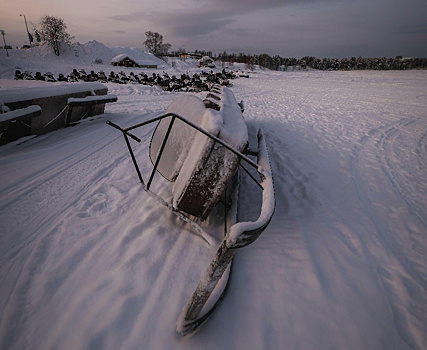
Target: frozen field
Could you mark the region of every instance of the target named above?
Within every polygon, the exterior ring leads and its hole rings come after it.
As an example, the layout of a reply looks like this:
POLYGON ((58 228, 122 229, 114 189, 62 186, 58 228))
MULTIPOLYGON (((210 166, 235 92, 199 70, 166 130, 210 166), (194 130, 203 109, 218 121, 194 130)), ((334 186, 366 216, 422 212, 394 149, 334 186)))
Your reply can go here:
MULTIPOLYGON (((108 119, 124 127, 162 113, 177 95, 141 85, 105 84, 120 101, 106 106, 106 114, 83 121, 79 125, 0 147, 0 349, 358 349, 427 349, 427 71, 293 72, 257 71, 251 78, 234 80, 233 90, 237 100, 245 102, 245 115, 252 137, 261 125, 267 136, 276 189, 276 211, 271 224, 255 243, 236 254, 227 295, 205 327, 192 337, 181 337, 175 331, 175 322, 216 249, 192 233, 191 228, 150 198, 141 188, 121 134, 104 123, 108 119)), ((252 218, 261 200, 254 186, 244 179, 240 207, 241 218, 252 218)), ((153 125, 136 133, 144 142, 133 145, 145 175, 151 168, 147 156, 153 125)), ((170 184, 157 175, 153 189, 170 198, 170 184)), ((0 78, 0 86, 14 85, 13 81, 0 78)))

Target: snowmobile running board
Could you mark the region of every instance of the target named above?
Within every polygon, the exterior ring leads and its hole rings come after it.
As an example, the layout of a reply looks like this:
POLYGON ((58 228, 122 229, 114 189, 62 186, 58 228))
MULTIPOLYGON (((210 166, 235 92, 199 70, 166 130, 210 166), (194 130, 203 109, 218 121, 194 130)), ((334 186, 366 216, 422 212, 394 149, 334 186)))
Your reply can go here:
MULTIPOLYGON (((201 278, 198 285, 178 318, 176 329, 182 336, 193 333, 205 323, 213 312, 224 295, 230 272, 232 259, 237 249, 244 247, 254 242, 269 224, 275 210, 275 199, 272 175, 269 157, 264 134, 261 128, 258 132, 258 152, 246 151, 245 154, 220 138, 187 119, 175 113, 167 113, 130 127, 123 128, 107 120, 107 124, 121 131, 124 137, 139 179, 146 192, 156 199, 180 218, 191 225, 196 231, 198 236, 202 237, 207 243, 218 247, 215 256, 201 278), (193 213, 177 208, 176 203, 169 203, 159 196, 151 191, 150 187, 155 173, 158 168, 167 143, 175 120, 179 120, 196 131, 208 137, 213 146, 217 143, 221 144, 221 149, 230 151, 236 159, 236 169, 232 170, 236 175, 228 180, 227 186, 222 195, 226 194, 225 205, 225 228, 224 237, 220 243, 207 233, 192 219, 195 217, 193 213), (129 131, 157 121, 159 122, 157 129, 164 118, 170 118, 161 131, 165 134, 163 139, 157 146, 153 163, 153 169, 146 186, 144 181, 129 140, 131 138, 138 142, 142 141, 129 131), (237 169, 241 167, 262 190, 262 201, 261 212, 257 220, 245 222, 237 222, 238 196, 240 174, 237 169), (261 180, 259 181, 240 164, 242 159, 256 170, 261 180), (257 163, 246 155, 257 155, 257 163), (231 196, 227 197, 227 192, 231 192, 231 196), (227 202, 232 202, 228 207, 227 202)), ((218 152, 218 148, 211 152, 218 152)), ((198 216, 203 220, 203 215, 198 216)), ((183 173, 187 172, 184 168, 183 173)))

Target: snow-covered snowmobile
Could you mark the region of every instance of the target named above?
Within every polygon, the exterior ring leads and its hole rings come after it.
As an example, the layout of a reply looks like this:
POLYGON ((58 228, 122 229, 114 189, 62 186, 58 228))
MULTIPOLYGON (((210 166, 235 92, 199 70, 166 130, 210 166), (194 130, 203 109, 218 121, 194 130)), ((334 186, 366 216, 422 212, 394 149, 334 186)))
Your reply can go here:
POLYGON ((68 78, 63 75, 65 74, 59 73, 58 77, 58 81, 63 82, 68 82, 68 78))
POLYGON ((51 72, 46 72, 44 75, 44 80, 48 82, 56 82, 56 80, 51 72))
POLYGON ((108 81, 108 79, 104 72, 102 70, 98 72, 98 81, 103 82, 104 82, 104 83, 108 81))
POLYGON ((23 75, 21 71, 20 70, 16 70, 14 75, 14 79, 17 80, 23 80, 23 75))
POLYGON ((35 80, 30 71, 25 71, 23 74, 23 79, 26 80, 35 80))
POLYGON ((194 95, 183 95, 174 100, 163 115, 124 129, 110 121, 106 123, 122 131, 138 176, 146 191, 183 220, 192 225, 196 233, 208 243, 217 246, 217 253, 201 278, 198 285, 178 319, 177 332, 183 335, 192 333, 205 323, 214 310, 225 291, 229 275, 232 259, 237 249, 248 245, 256 240, 270 222, 275 208, 275 199, 271 168, 265 138, 261 128, 258 133, 258 151, 253 151, 248 146, 248 130, 244 120, 242 104, 238 104, 231 89, 215 84, 204 101, 194 95), (244 170, 257 184, 262 192, 261 213, 255 221, 237 223, 240 168, 244 170), (144 181, 129 140, 142 141, 130 131, 154 122, 159 122, 152 136, 149 154, 153 167, 148 183, 144 181), (224 232, 222 241, 218 242, 203 229, 201 225, 211 214, 220 201, 224 207, 224 232), (150 190, 156 171, 172 183, 172 202, 168 203, 150 190), (253 160, 248 156, 257 156, 258 162, 253 160), (253 167, 254 171, 250 172, 245 166, 253 167))
POLYGON ((39 81, 43 81, 47 80, 44 78, 46 77, 42 75, 41 72, 36 72, 35 75, 34 79, 39 81))

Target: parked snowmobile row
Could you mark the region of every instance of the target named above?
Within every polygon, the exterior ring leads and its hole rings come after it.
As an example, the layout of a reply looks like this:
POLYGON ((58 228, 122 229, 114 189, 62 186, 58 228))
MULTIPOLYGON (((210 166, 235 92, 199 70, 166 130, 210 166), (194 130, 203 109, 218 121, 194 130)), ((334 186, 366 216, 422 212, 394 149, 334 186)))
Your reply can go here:
POLYGON ((56 79, 50 71, 43 74, 36 72, 34 77, 30 71, 23 71, 15 70, 15 80, 36 80, 52 82, 60 81, 61 82, 100 82, 104 83, 111 82, 121 84, 140 84, 160 87, 166 91, 191 91, 195 92, 200 91, 208 91, 213 84, 228 86, 232 85, 229 80, 238 77, 234 73, 229 73, 224 70, 220 73, 208 72, 203 71, 199 74, 196 73, 191 76, 188 74, 181 74, 180 78, 174 75, 170 76, 165 72, 162 74, 153 73, 149 75, 143 72, 136 74, 130 71, 129 76, 123 71, 116 73, 111 71, 108 77, 102 70, 97 73, 92 70, 89 74, 83 69, 79 70, 75 69, 67 76, 60 73, 56 79))
POLYGON ((16 70, 14 76, 15 80, 37 80, 53 82, 58 81, 67 81, 67 80, 61 73, 58 78, 59 79, 55 79, 55 78, 51 72, 46 72, 43 76, 40 72, 36 72, 34 77, 32 74, 32 72, 28 71, 21 72, 20 70, 16 70))

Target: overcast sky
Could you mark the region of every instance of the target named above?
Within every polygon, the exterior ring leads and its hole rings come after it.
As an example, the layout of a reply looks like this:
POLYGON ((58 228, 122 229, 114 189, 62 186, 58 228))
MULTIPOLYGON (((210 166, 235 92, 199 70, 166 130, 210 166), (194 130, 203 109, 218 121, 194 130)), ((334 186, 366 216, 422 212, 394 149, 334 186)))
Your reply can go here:
POLYGON ((196 49, 212 51, 216 53, 224 51, 239 53, 262 53, 299 58, 305 56, 328 57, 376 57, 381 56, 394 57, 398 55, 417 57, 427 57, 427 0, 150 0, 66 0, 0 0, 0 28, 6 31, 6 43, 20 47, 27 39, 24 18, 19 14, 25 14, 31 32, 33 23, 37 24, 44 14, 62 17, 68 26, 68 32, 81 44, 95 39, 109 46, 128 46, 141 48, 148 30, 158 32, 164 36, 164 42, 171 43, 173 51, 181 47, 191 52, 196 49))

